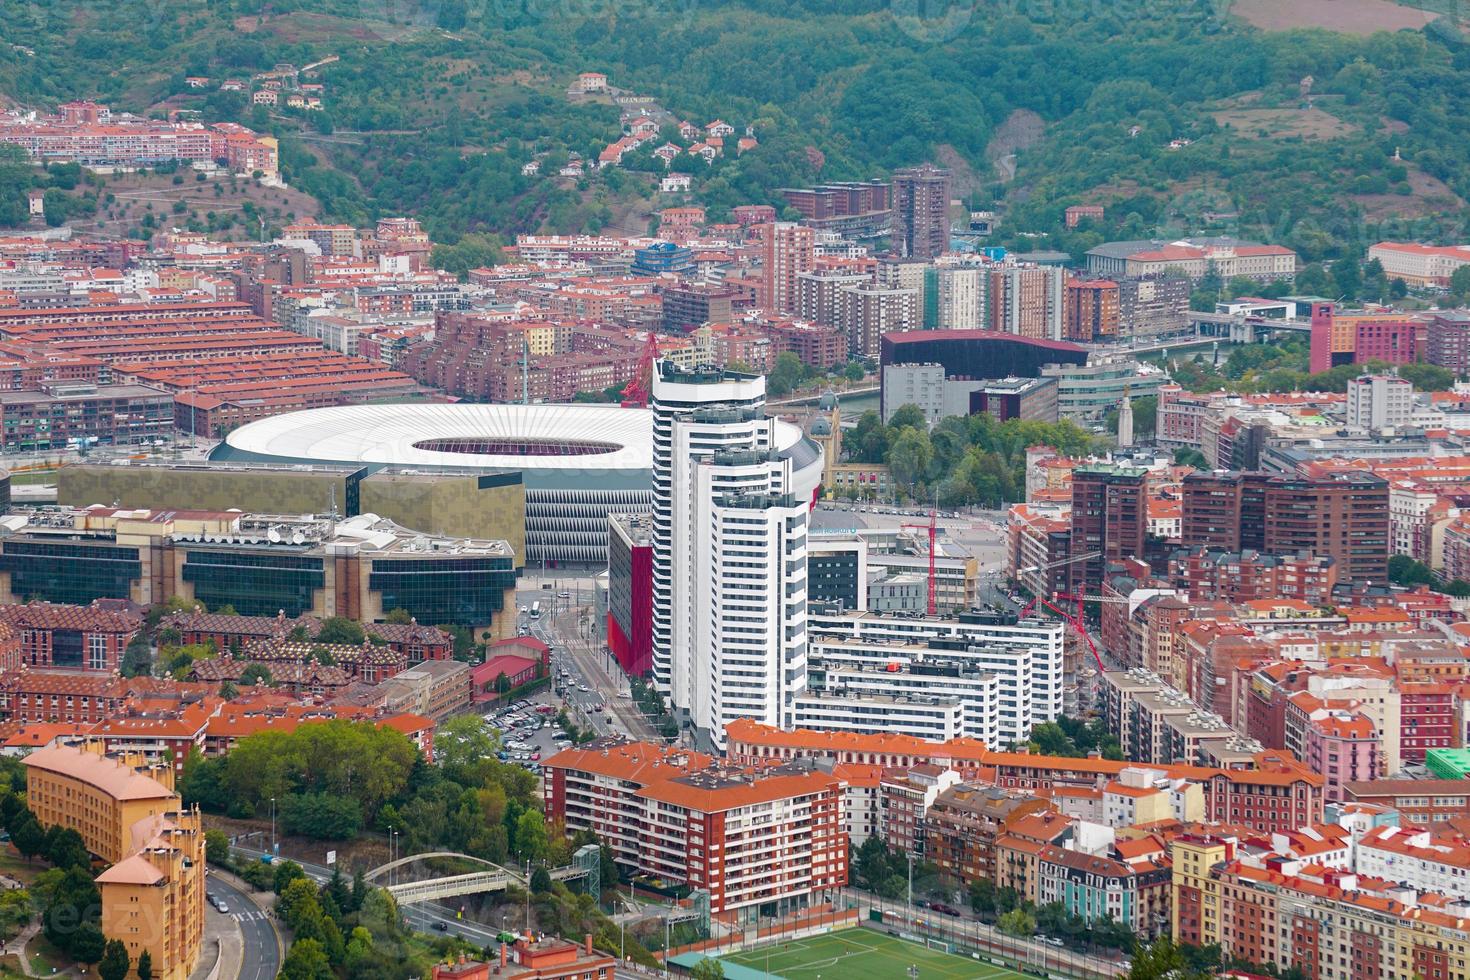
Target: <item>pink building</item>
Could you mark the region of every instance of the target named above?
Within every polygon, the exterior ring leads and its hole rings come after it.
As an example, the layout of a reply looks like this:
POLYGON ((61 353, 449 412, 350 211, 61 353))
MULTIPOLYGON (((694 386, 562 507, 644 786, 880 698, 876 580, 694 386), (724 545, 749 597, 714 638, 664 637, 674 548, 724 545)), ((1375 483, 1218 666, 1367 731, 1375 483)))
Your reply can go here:
POLYGON ((1361 713, 1338 710, 1315 712, 1303 731, 1303 757, 1309 768, 1325 777, 1324 801, 1339 802, 1345 800, 1344 783, 1374 780, 1379 776, 1380 740, 1371 720, 1361 713))
POLYGON ((1363 363, 1376 358, 1390 364, 1410 364, 1415 362, 1426 349, 1427 322, 1406 318, 1401 319, 1381 320, 1364 320, 1357 323, 1354 362, 1363 363))

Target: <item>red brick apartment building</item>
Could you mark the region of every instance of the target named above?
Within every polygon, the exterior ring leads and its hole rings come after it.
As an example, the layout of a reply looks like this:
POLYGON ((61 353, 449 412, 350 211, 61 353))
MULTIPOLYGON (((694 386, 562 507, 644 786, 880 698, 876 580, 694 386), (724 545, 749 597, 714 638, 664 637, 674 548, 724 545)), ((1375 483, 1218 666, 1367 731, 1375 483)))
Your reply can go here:
POLYGON ((606 736, 581 748, 565 750, 545 762, 546 784, 545 808, 548 820, 562 822, 569 833, 589 829, 610 846, 619 865, 710 892, 710 910, 717 913, 779 901, 802 904, 812 892, 848 883, 847 842, 843 812, 844 782, 829 772, 801 763, 746 768, 728 765, 698 753, 606 736))
POLYGON ((125 648, 142 624, 142 617, 136 613, 84 606, 32 602, 27 604, 0 606, 0 623, 6 624, 19 635, 22 662, 30 667, 59 668, 110 673, 118 671, 125 648))

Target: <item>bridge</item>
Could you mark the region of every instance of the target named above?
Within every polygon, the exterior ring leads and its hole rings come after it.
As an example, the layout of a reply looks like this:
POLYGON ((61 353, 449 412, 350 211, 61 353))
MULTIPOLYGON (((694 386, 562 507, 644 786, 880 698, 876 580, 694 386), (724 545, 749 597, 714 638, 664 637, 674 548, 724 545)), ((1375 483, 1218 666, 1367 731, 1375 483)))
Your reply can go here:
MULTIPOLYGON (((503 891, 513 885, 529 889, 529 881, 524 874, 485 859, 456 852, 425 852, 406 856, 379 866, 365 873, 364 880, 371 883, 393 871, 419 861, 438 859, 452 859, 485 866, 486 870, 450 875, 415 881, 391 883, 385 887, 401 905, 466 895, 503 891)), ((600 890, 600 849, 595 845, 587 845, 577 850, 570 865, 549 870, 552 880, 586 879, 588 891, 595 894, 600 890)))

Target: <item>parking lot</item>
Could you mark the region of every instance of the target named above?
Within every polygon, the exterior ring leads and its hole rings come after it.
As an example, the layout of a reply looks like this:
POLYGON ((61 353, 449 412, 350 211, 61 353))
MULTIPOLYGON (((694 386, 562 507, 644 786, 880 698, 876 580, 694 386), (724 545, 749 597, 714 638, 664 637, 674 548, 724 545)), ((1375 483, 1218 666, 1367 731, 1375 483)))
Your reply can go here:
POLYGON ((561 706, 561 700, 549 691, 541 691, 531 696, 485 714, 484 718, 501 733, 501 760, 522 766, 535 774, 540 775, 541 761, 572 744, 563 738, 555 723, 555 716, 561 706))

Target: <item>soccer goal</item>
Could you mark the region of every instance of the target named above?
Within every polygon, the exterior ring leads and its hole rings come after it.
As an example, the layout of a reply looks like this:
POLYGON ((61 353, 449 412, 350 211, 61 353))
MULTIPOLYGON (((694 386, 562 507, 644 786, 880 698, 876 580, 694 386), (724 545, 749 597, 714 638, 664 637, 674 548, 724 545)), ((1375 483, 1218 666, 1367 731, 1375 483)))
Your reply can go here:
POLYGON ((940 939, 926 938, 926 944, 928 948, 940 951, 947 954, 952 952, 951 944, 940 939))

